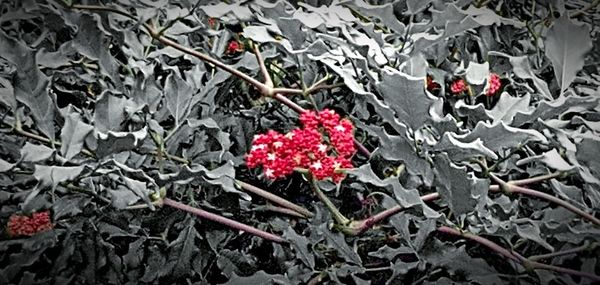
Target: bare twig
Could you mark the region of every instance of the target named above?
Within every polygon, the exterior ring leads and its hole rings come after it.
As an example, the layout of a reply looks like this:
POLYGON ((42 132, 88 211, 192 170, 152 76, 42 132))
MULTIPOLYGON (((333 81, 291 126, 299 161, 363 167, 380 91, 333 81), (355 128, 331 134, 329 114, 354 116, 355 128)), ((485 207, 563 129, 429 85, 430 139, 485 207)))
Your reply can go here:
POLYGON ((531 256, 527 258, 528 260, 533 261, 537 261, 545 259, 548 259, 560 256, 568 255, 586 251, 594 249, 597 245, 598 244, 587 242, 589 241, 585 241, 583 245, 567 250, 538 255, 531 256))
POLYGON ((243 231, 268 240, 278 243, 282 243, 287 242, 282 237, 267 232, 245 224, 241 223, 219 215, 205 211, 201 209, 192 207, 165 197, 163 200, 163 205, 169 206, 174 208, 188 212, 202 218, 216 222, 237 230, 243 231))
POLYGON ((264 84, 269 87, 271 88, 271 92, 273 92, 273 89, 274 85, 270 75, 267 68, 266 67, 265 63, 260 51, 258 43, 253 42, 252 44, 255 55, 259 64, 259 66, 264 78, 264 84))
POLYGON ((314 216, 314 214, 306 209, 271 193, 257 187, 247 183, 239 180, 235 180, 236 184, 240 186, 244 190, 253 193, 281 206, 288 208, 300 214, 305 217, 309 218, 314 216))

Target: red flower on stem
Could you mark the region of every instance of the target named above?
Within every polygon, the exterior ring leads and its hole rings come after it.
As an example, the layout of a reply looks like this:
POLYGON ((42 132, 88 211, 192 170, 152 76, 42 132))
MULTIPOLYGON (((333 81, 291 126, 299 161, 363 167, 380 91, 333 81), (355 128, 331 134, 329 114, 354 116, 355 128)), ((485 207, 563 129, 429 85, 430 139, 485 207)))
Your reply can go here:
POLYGON ((246 157, 246 162, 249 168, 262 166, 264 175, 270 179, 282 178, 292 173, 296 167, 308 170, 318 180, 332 178, 335 183, 339 183, 346 175, 339 170, 353 167, 350 159, 356 151, 353 139, 353 125, 349 120, 340 118, 334 111, 326 109, 320 112, 306 111, 300 115, 300 121, 303 127, 295 129, 285 134, 281 134, 272 130, 254 137, 251 150, 246 157))
POLYGON ((39 232, 45 231, 53 228, 54 226, 50 219, 50 213, 51 212, 47 211, 40 212, 34 213, 30 216, 27 216, 15 214, 11 215, 8 222, 7 227, 9 235, 14 237, 23 236, 31 236, 39 232))
POLYGON ((456 95, 460 94, 466 91, 468 87, 466 83, 463 79, 458 79, 453 82, 450 87, 451 92, 456 95))
POLYGON ((499 75, 495 73, 490 73, 489 77, 488 78, 488 87, 486 92, 486 96, 494 96, 494 95, 501 87, 501 83, 499 75))
POLYGON ((230 41, 227 48, 226 53, 231 54, 232 54, 244 51, 245 50, 244 45, 237 41, 238 40, 233 40, 231 41, 230 41))

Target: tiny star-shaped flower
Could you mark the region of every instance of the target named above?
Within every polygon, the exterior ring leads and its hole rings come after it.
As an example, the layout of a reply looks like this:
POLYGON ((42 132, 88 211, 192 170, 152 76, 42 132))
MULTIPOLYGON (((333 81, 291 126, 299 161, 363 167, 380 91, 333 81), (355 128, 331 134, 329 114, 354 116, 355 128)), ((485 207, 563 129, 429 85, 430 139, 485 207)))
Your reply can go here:
POLYGON ((267 146, 264 144, 260 144, 258 145, 253 145, 251 149, 251 151, 255 151, 259 149, 263 149, 267 146))
POLYGON ((267 160, 272 161, 276 159, 276 155, 273 153, 268 153, 267 156, 267 160))
POLYGON ((279 141, 275 142, 274 141, 273 145, 275 148, 279 148, 279 147, 283 146, 283 143, 279 141))
POLYGON ((322 165, 320 161, 318 161, 314 163, 311 166, 311 168, 317 169, 317 170, 322 168, 322 165))
POLYGON ((319 144, 318 146, 318 150, 321 152, 326 152, 327 148, 327 146, 323 144, 319 144))
POLYGON ((274 170, 270 169, 266 168, 268 169, 265 169, 265 173, 266 177, 271 178, 275 177, 274 176, 274 170))
POLYGON ((346 128, 341 125, 337 125, 335 128, 336 131, 342 132, 346 131, 346 128))

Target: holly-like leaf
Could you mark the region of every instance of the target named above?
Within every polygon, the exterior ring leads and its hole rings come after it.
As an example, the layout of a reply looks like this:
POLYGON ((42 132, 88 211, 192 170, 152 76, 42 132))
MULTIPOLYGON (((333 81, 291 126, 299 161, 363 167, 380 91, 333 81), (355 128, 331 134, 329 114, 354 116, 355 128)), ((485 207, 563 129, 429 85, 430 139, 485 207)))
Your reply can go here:
POLYGON ((398 119, 413 129, 419 129, 427 121, 429 109, 434 100, 427 95, 424 88, 424 83, 422 79, 412 78, 402 73, 396 72, 392 73, 384 72, 382 75, 382 80, 376 85, 377 89, 383 97, 385 102, 394 110, 398 119))
POLYGON ((234 273, 231 277, 228 282, 224 283, 224 285, 238 285, 259 284, 263 284, 267 285, 274 284, 291 284, 288 279, 284 276, 279 274, 269 274, 262 270, 256 272, 250 276, 239 276, 234 273))
POLYGON ((483 183, 478 183, 478 179, 467 172, 465 167, 458 167, 452 163, 445 153, 441 153, 434 158, 434 163, 436 167, 434 168, 435 176, 434 184, 441 196, 448 204, 453 213, 458 216, 474 211, 479 199, 483 199, 486 195, 488 186, 483 183))
POLYGON ((357 265, 362 265, 362 261, 360 257, 357 252, 350 247, 345 240, 344 235, 338 232, 332 232, 328 229, 327 224, 323 224, 318 227, 320 234, 324 236, 326 240, 329 247, 335 249, 339 254, 346 262, 357 265))
POLYGON ((486 147, 494 152, 498 152, 503 149, 508 149, 517 147, 525 144, 530 141, 539 141, 543 143, 548 143, 546 137, 537 131, 533 130, 516 128, 508 126, 502 122, 491 124, 483 122, 479 122, 470 134, 456 137, 461 141, 466 142, 472 141, 477 139, 481 139, 486 147))
POLYGON ((586 25, 578 25, 572 22, 568 13, 564 13, 561 17, 553 21, 553 26, 549 29, 544 42, 546 54, 552 63, 555 75, 559 85, 561 94, 568 88, 575 78, 577 72, 583 68, 585 56, 593 47, 592 41, 590 35, 590 28, 586 25))
POLYGON ((109 131, 106 133, 97 132, 98 143, 96 153, 99 157, 103 157, 109 155, 118 153, 124 151, 132 150, 136 148, 141 144, 148 134, 147 127, 146 127, 134 132, 117 132, 109 131))
POLYGON ((304 264, 310 268, 315 268, 315 256, 309 250, 308 246, 310 242, 306 237, 297 234, 292 227, 289 227, 284 231, 283 236, 288 241, 294 249, 298 257, 304 264))
POLYGON ((180 231, 178 237, 174 241, 169 244, 169 254, 164 269, 165 273, 174 278, 178 278, 191 275, 191 264, 193 257, 198 251, 198 247, 195 246, 195 239, 199 236, 194 226, 195 224, 195 219, 189 216, 184 222, 184 229, 180 231))
POLYGON ((544 164, 548 167, 556 170, 563 171, 567 171, 571 170, 575 167, 571 165, 562 158, 556 149, 553 149, 549 151, 542 154, 525 158, 517 161, 517 166, 524 165, 530 163, 536 162, 540 162, 544 164))
POLYGON ((61 147, 61 153, 65 158, 65 159, 69 160, 79 153, 80 153, 83 147, 86 136, 93 130, 93 126, 87 124, 82 121, 81 117, 78 113, 72 112, 65 117, 65 124, 62 129, 60 135, 62 144, 61 147))
POLYGON ((468 161, 478 156, 482 156, 490 158, 495 160, 499 158, 495 153, 486 147, 485 146, 480 138, 478 138, 471 142, 462 142, 455 138, 455 134, 451 133, 444 133, 442 139, 435 145, 434 149, 445 153, 454 161, 468 161))

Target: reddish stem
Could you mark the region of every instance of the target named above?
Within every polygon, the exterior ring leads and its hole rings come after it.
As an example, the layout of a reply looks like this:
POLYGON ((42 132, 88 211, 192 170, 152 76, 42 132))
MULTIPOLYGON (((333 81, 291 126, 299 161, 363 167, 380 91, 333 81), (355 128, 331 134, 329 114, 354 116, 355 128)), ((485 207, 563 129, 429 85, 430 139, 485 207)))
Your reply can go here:
POLYGON ((267 240, 272 241, 278 243, 284 243, 285 241, 282 237, 266 232, 245 224, 238 222, 216 214, 205 211, 201 209, 192 207, 165 197, 163 200, 163 204, 174 208, 188 212, 202 218, 210 220, 224 225, 237 230, 244 231, 267 240))

